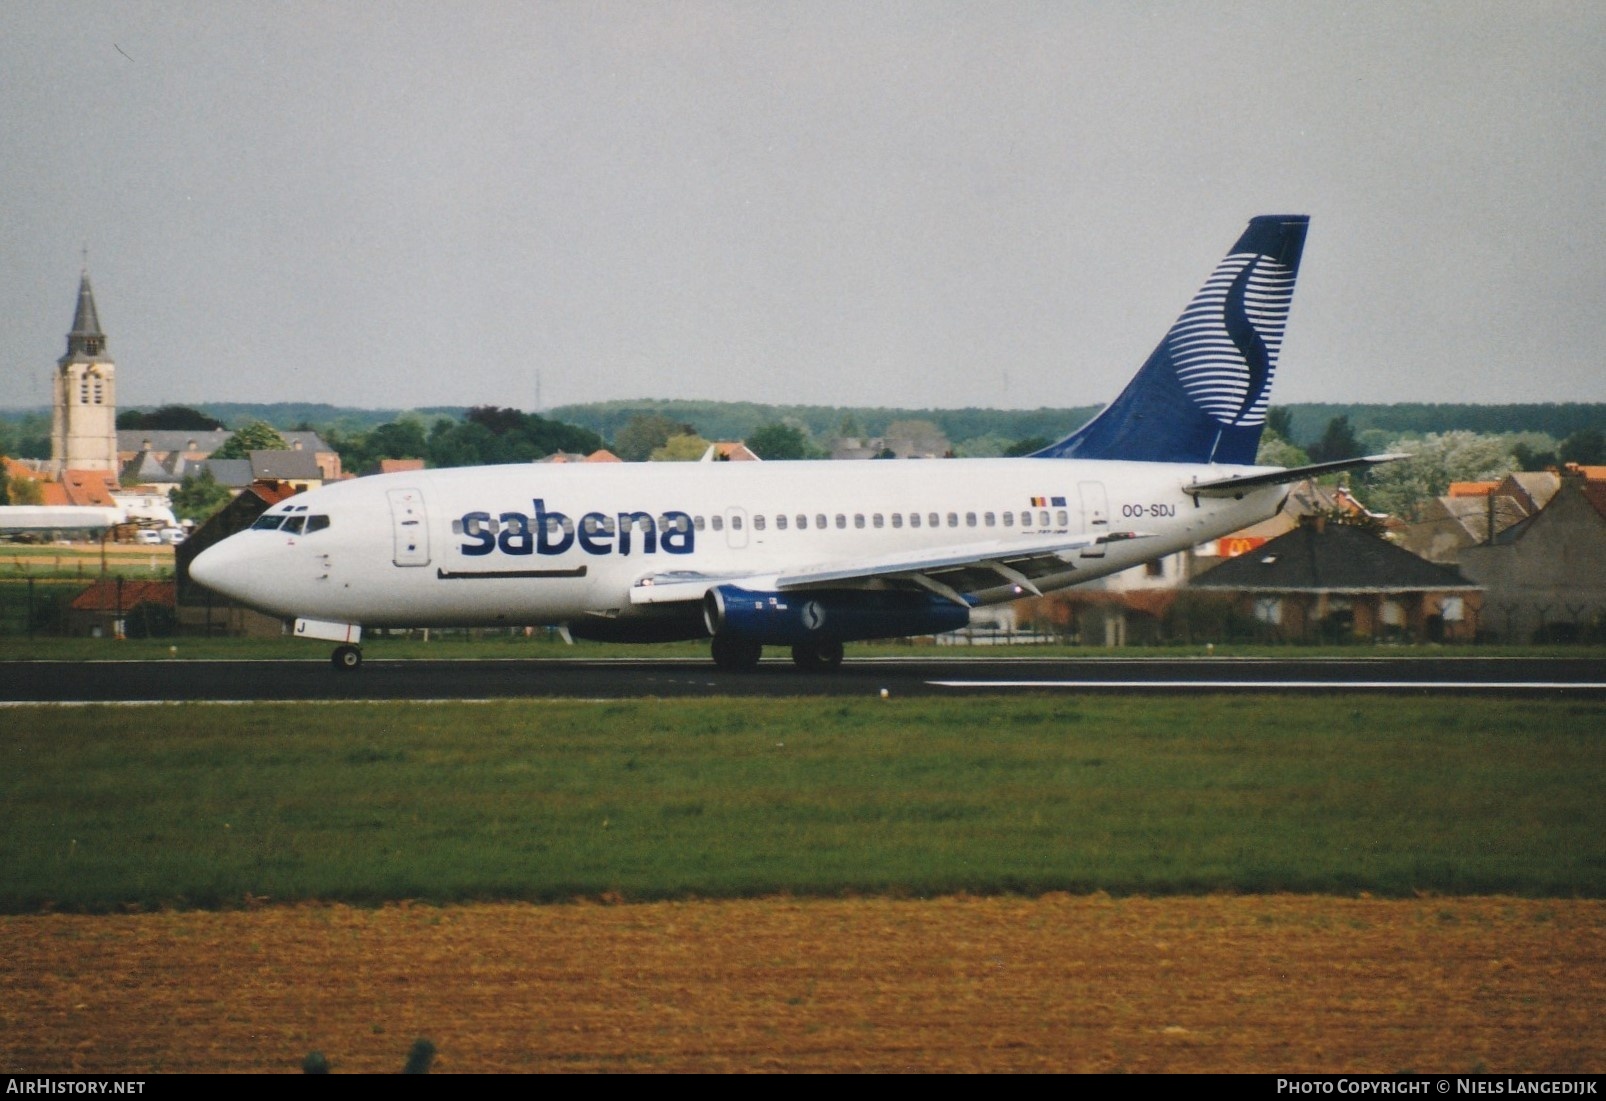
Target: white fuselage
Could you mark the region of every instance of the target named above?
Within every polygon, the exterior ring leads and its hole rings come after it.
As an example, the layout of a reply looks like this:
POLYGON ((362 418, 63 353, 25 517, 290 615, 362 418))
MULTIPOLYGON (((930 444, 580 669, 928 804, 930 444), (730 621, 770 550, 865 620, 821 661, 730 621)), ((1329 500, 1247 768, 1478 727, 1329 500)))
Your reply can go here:
MULTIPOLYGON (((191 573, 200 583, 273 614, 372 627, 521 625, 568 622, 587 616, 632 616, 643 610, 631 594, 643 576, 755 577, 991 542, 1025 544, 1049 534, 1137 533, 1143 537, 1084 548, 1036 584, 1043 592, 1090 580, 1227 534, 1274 514, 1287 492, 1286 485, 1251 489, 1240 499, 1189 496, 1185 485, 1262 468, 1028 458, 917 461, 522 465, 431 470, 369 477, 329 485, 274 506, 270 513, 328 518, 274 530, 252 529, 228 538, 197 557, 191 573)), ((1003 582, 969 594, 977 604, 1015 599, 1021 588, 1003 582)))

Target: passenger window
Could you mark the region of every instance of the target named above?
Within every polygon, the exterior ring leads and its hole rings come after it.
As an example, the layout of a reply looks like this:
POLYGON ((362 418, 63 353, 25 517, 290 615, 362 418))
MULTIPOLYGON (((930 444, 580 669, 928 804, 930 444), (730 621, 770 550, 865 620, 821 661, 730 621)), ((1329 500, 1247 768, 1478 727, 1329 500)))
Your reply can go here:
POLYGON ((693 525, 696 531, 700 532, 705 530, 706 522, 704 517, 700 515, 693 518, 693 525))
POLYGON ((928 514, 928 526, 935 528, 940 527, 940 521, 939 514, 933 512, 928 514))
POLYGON ((846 529, 846 518, 844 514, 836 514, 835 519, 835 524, 838 529, 846 529))
POLYGON ((973 512, 968 512, 965 517, 966 527, 973 527, 977 526, 977 515, 973 512))
POLYGON ((296 534, 300 533, 305 523, 305 517, 299 515, 288 518, 281 529, 287 533, 296 534))
POLYGON ((712 530, 717 532, 723 530, 723 517, 719 515, 715 515, 710 518, 712 530))
POLYGON ((731 530, 738 531, 743 529, 743 517, 739 512, 730 517, 731 530))
POLYGON ((995 514, 991 512, 988 512, 983 515, 983 519, 985 526, 990 527, 996 526, 995 514))
POLYGON ((1062 528, 1068 527, 1068 512, 1061 510, 1056 513, 1056 525, 1062 528))
POLYGON ((264 515, 252 524, 252 530, 273 530, 278 528, 285 518, 281 515, 264 515))
MULTIPOLYGON (((764 515, 760 514, 755 514, 753 518, 753 527, 755 531, 762 531, 766 529, 766 519, 764 515)), ((735 522, 739 527, 739 518, 735 522)))
POLYGON ((884 519, 883 515, 878 513, 872 515, 872 526, 877 529, 883 528, 884 524, 884 519))
POLYGON ((798 514, 796 518, 797 528, 800 530, 805 530, 808 526, 806 514, 798 514))
POLYGON ((909 523, 911 528, 921 528, 921 516, 918 512, 910 514, 909 523))
POLYGON ((305 531, 307 535, 330 527, 330 518, 326 515, 313 515, 308 517, 305 531))
POLYGON ((855 514, 854 519, 854 525, 856 529, 863 529, 865 526, 865 518, 863 514, 855 514))
POLYGON ((891 526, 895 529, 900 529, 903 525, 903 518, 901 513, 891 514, 891 526))
POLYGON ((1002 514, 1003 526, 1008 527, 1013 527, 1014 515, 1012 512, 1005 512, 1002 514))
POLYGON ((947 526, 952 527, 958 527, 958 517, 956 513, 951 512, 947 514, 947 526))
POLYGON ((1048 512, 1046 510, 1039 512, 1039 527, 1046 529, 1050 527, 1050 517, 1048 512))
POLYGON ((824 530, 828 527, 826 514, 816 514, 815 521, 815 527, 818 529, 824 530))
POLYGON ((776 530, 787 530, 788 524, 788 517, 784 514, 778 514, 776 518, 776 530))

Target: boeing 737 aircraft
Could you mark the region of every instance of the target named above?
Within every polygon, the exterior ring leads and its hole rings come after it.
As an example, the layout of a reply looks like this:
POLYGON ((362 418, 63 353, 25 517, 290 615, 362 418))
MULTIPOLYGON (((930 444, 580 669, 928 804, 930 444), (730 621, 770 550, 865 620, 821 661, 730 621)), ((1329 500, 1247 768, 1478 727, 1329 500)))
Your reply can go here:
POLYGON ((338 642, 332 658, 339 669, 361 665, 360 632, 371 627, 564 625, 572 637, 612 641, 662 641, 710 637, 714 662, 731 670, 753 668, 766 645, 787 646, 800 667, 829 669, 841 663, 844 641, 946 632, 967 625, 972 607, 1065 588, 1217 538, 1275 514, 1294 480, 1387 459, 1380 456, 1285 470, 1254 465, 1307 228, 1306 216, 1255 217, 1121 395, 1084 426, 1030 457, 931 461, 512 465, 399 473, 335 483, 277 504, 248 529, 202 552, 191 565, 192 578, 221 594, 288 619, 299 636, 338 642))

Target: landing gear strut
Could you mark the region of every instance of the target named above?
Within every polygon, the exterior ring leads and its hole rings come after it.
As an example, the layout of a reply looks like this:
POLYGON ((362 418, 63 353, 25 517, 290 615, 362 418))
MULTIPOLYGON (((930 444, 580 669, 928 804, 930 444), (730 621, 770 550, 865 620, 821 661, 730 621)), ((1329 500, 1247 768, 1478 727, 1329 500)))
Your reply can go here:
POLYGON ((843 644, 838 641, 818 641, 797 644, 792 647, 792 658, 795 665, 800 669, 811 672, 827 672, 839 668, 843 660, 843 644))
POLYGON ((331 657, 331 662, 335 669, 343 671, 352 671, 358 669, 362 663, 362 653, 359 647, 352 645, 342 645, 335 648, 331 657))
POLYGON ((756 669, 762 656, 762 644, 743 639, 715 636, 711 644, 712 659, 719 668, 730 671, 748 672, 756 669))

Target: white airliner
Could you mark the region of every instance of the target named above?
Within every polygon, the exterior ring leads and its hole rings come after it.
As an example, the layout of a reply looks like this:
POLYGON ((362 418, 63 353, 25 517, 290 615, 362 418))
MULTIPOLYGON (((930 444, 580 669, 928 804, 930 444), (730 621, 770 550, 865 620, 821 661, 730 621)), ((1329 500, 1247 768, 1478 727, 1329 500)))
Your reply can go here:
POLYGON ((1121 395, 1077 432, 1029 457, 930 461, 512 465, 399 473, 338 482, 279 503, 247 529, 202 552, 190 566, 193 579, 228 597, 294 621, 296 635, 338 642, 333 664, 356 669, 363 627, 564 625, 572 637, 614 641, 659 641, 711 637, 713 660, 723 668, 752 669, 766 645, 786 646, 805 669, 838 666, 845 641, 945 632, 966 625, 973 607, 1061 589, 1217 538, 1275 514, 1296 479, 1387 459, 1380 456, 1285 470, 1254 465, 1309 219, 1303 216, 1256 217, 1121 395))

